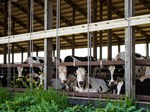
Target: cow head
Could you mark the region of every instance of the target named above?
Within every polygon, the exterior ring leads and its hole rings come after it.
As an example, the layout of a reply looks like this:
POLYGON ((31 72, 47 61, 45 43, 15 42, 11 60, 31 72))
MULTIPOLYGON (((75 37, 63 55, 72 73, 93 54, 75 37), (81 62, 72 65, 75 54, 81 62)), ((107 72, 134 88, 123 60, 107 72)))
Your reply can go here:
POLYGON ((83 87, 84 83, 85 85, 86 79, 86 70, 84 68, 80 67, 79 67, 76 72, 77 78, 77 83, 79 87, 83 87))
POLYGON ((124 73, 125 71, 123 66, 121 65, 114 65, 116 66, 111 66, 108 68, 110 72, 110 76, 109 81, 110 79, 109 84, 110 86, 117 85, 117 81, 123 78, 124 77, 124 73))
POLYGON ((67 79, 67 67, 65 66, 59 66, 59 78, 61 81, 61 83, 66 83, 67 79))

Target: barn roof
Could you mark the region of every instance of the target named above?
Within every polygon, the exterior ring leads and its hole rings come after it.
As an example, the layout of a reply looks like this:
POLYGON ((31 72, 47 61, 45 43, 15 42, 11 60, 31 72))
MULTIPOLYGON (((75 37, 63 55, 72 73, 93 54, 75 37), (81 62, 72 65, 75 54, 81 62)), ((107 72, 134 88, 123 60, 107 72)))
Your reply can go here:
MULTIPOLYGON (((59 26, 63 27, 76 25, 85 24, 87 23, 87 1, 85 0, 61 0, 61 10, 60 8, 61 17, 60 15, 61 25, 59 26), (73 11, 75 15, 74 17, 73 15, 73 11), (72 20, 74 19, 75 21, 72 20)), ((28 0, 12 0, 17 2, 12 2, 12 17, 11 15, 12 21, 12 34, 21 34, 26 33, 29 31, 28 26, 28 0)), ((34 0, 34 25, 33 27, 34 31, 39 31, 44 30, 44 0, 34 0)), ((97 3, 97 7, 93 6, 94 4, 93 0, 92 1, 92 22, 98 22, 102 17, 102 21, 108 20, 108 15, 107 0, 97 0, 96 5, 97 3), (102 15, 100 13, 100 1, 104 1, 102 15)), ((138 43, 144 43, 149 42, 150 34, 150 24, 147 24, 143 25, 135 26, 135 42, 138 43)), ((124 18, 124 0, 112 0, 112 6, 111 4, 112 12, 112 19, 115 19, 124 18)), ((149 0, 135 0, 135 16, 150 14, 150 4, 149 0)), ((4 4, 5 0, 0 0, 0 36, 2 37, 6 35, 7 35, 7 33, 5 29, 7 29, 6 19, 5 16, 7 11, 4 4)), ((112 43, 113 45, 124 44, 124 28, 119 28, 115 29, 112 29, 112 43)), ((74 35, 75 39, 74 43, 76 48, 80 48, 87 47, 87 36, 86 32, 81 34, 76 34, 74 35)), ((61 39, 61 49, 67 49, 72 47, 72 41, 73 35, 66 35, 68 36, 63 36, 59 39, 61 39)), ((22 50, 27 51, 27 46, 28 46, 26 41, 22 42, 19 42, 14 44, 15 48, 15 52, 19 52, 22 50)), ((33 42, 34 50, 43 50, 44 48, 44 41, 42 38, 41 40, 37 40, 33 42)), ((53 4, 53 28, 56 28, 56 0, 52 0, 53 4)), ((102 43, 103 45, 107 45, 107 31, 103 29, 102 39, 102 43)), ((100 39, 100 34, 98 31, 97 34, 93 34, 93 38, 95 35, 97 38, 97 43, 99 47, 100 39)), ((3 53, 3 49, 4 48, 0 47, 0 53, 3 53)), ((55 37, 53 40, 55 45, 55 37)))

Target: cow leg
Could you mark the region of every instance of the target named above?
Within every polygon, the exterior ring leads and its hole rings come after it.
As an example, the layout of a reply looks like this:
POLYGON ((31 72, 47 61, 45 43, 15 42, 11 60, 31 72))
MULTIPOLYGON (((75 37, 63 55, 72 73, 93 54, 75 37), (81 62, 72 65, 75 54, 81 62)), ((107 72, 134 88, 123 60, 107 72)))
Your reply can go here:
POLYGON ((122 81, 120 81, 117 86, 117 95, 119 95, 124 82, 122 81))
POLYGON ((44 77, 44 73, 43 73, 39 75, 40 83, 39 82, 39 87, 43 85, 44 77))
POLYGON ((22 74, 23 68, 24 67, 17 67, 18 73, 18 79, 21 80, 23 76, 22 74))

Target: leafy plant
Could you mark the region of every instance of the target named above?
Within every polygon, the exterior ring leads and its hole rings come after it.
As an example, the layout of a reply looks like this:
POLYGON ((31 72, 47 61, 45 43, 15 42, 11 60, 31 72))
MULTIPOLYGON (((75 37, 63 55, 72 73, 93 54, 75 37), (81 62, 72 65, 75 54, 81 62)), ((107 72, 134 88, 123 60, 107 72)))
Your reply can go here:
POLYGON ((108 101, 106 107, 104 108, 97 108, 96 112, 144 112, 147 110, 144 108, 142 108, 138 110, 136 104, 136 102, 134 100, 127 97, 126 96, 125 100, 121 100, 111 101, 113 102, 108 101))
POLYGON ((58 110, 60 110, 64 109, 69 105, 67 101, 67 97, 60 92, 49 89, 50 90, 46 91, 40 89, 37 89, 33 90, 28 90, 25 92, 21 94, 16 94, 12 101, 7 101, 4 103, 0 105, 0 111, 18 112, 26 111, 30 111, 31 112, 35 110, 35 111, 39 111, 44 110, 51 111, 53 110, 55 112, 55 111, 58 112, 58 110))
POLYGON ((0 87, 0 103, 2 103, 9 99, 10 99, 11 95, 8 89, 6 88, 4 88, 0 87))
POLYGON ((1 100, 0 107, 0 112, 149 112, 144 109, 146 108, 142 108, 138 110, 137 108, 136 101, 135 103, 132 99, 126 98, 124 99, 126 100, 118 100, 114 101, 106 100, 107 105, 105 107, 104 105, 101 101, 100 104, 97 108, 92 105, 92 101, 89 105, 83 106, 85 105, 69 105, 67 98, 67 96, 62 93, 62 92, 51 89, 50 89, 47 91, 46 91, 39 89, 28 90, 21 94, 15 94, 15 96, 10 98, 11 94, 10 93, 7 89, 4 89, 0 88, 3 91, 0 91, 0 95, 1 99, 5 99, 6 100, 1 100), (7 95, 5 94, 8 93, 7 95), (5 95, 7 96, 4 96, 5 95))

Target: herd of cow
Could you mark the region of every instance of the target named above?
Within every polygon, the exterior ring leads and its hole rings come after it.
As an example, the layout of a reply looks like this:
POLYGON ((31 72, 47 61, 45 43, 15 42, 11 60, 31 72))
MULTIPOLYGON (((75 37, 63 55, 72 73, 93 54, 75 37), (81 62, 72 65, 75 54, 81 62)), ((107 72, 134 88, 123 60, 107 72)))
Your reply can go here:
MULTIPOLYGON (((124 65, 112 65, 110 66, 91 66, 91 72, 88 71, 89 66, 59 66, 58 71, 58 79, 53 78, 52 80, 51 78, 52 85, 53 87, 57 87, 57 89, 62 89, 67 91, 88 92, 108 93, 119 94, 125 94, 125 67, 124 65), (97 75, 92 76, 92 73, 99 74, 101 75, 101 73, 97 73, 94 68, 97 68, 98 72, 102 72, 106 74, 107 75, 103 78, 97 77, 97 75)), ((150 67, 146 66, 135 66, 136 84, 136 94, 141 95, 150 95, 150 91, 149 86, 150 88, 150 67)), ((39 85, 43 85, 44 75, 43 71, 44 67, 33 67, 32 69, 29 67, 17 67, 18 75, 19 80, 23 77, 28 77, 32 76, 37 81, 39 85)), ((98 61, 93 57, 82 57, 72 56, 69 56, 65 57, 64 62, 79 62, 91 60, 92 61, 98 61)), ((30 57, 26 59, 24 63, 30 64, 31 63, 44 63, 44 58, 40 57, 30 57)), ((119 52, 121 53, 118 53, 114 60, 125 60, 125 53, 123 52, 119 52)), ((138 60, 142 59, 146 59, 145 57, 137 53, 135 53, 135 59, 138 60)), ((0 77, 0 81, 3 82, 4 76, 1 71, 0 77)), ((54 67, 54 77, 55 75, 56 70, 54 67)), ((60 61, 62 60, 57 60, 55 57, 54 61, 60 61)))

